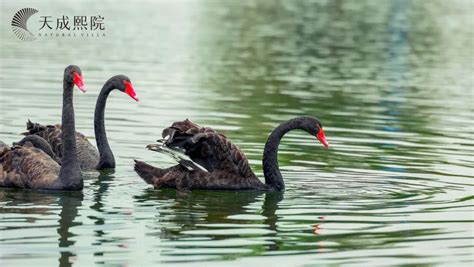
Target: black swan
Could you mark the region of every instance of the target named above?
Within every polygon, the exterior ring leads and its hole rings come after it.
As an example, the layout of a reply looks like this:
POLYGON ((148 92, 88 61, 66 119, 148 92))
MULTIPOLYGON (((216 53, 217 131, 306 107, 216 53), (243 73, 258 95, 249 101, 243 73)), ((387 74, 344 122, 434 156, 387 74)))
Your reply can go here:
MULTIPOLYGON (((104 120, 106 101, 111 91, 117 89, 127 94, 132 98, 138 102, 138 99, 134 89, 128 77, 123 75, 117 75, 110 78, 104 85, 97 99, 94 117, 94 128, 98 151, 83 134, 76 132, 76 137, 78 158, 81 169, 86 170, 115 168, 115 160, 107 139, 104 120)), ((27 126, 28 132, 24 133, 26 135, 38 135, 45 139, 51 146, 56 156, 60 159, 62 158, 61 125, 50 125, 46 126, 28 121, 27 126)))
POLYGON ((81 91, 85 92, 82 79, 82 73, 79 67, 71 65, 65 69, 63 85, 63 96, 62 119, 63 130, 61 134, 63 142, 62 149, 62 164, 60 165, 52 158, 41 149, 35 147, 36 140, 34 138, 26 141, 21 145, 16 145, 10 148, 4 146, 0 153, 0 187, 7 187, 37 189, 54 190, 82 190, 83 186, 83 180, 80 167, 77 160, 75 133, 75 123, 73 103, 73 88, 75 83, 81 91))
POLYGON ((328 149, 329 145, 324 134, 322 126, 318 119, 311 117, 297 117, 280 124, 270 135, 265 145, 263 156, 263 169, 266 183, 261 182, 253 172, 246 157, 242 151, 223 135, 210 128, 202 127, 187 120, 173 123, 172 126, 163 130, 161 144, 152 144, 147 146, 148 149, 170 154, 176 158, 179 164, 166 169, 156 168, 144 162, 135 160, 135 171, 148 183, 157 188, 175 188, 179 190, 207 189, 224 190, 260 190, 279 191, 284 189, 285 185, 278 166, 277 156, 279 143, 283 136, 288 132, 295 129, 301 129, 314 136, 328 149), (180 156, 179 151, 183 151, 185 156, 180 156), (187 155, 191 160, 186 159, 187 155))

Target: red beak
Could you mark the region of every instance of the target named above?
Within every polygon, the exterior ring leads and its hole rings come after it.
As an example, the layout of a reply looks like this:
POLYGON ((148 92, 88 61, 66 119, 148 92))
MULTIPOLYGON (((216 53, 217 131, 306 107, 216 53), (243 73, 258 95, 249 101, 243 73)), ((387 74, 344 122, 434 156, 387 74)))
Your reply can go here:
POLYGON ((125 80, 123 81, 126 87, 125 93, 127 94, 136 101, 138 102, 139 100, 133 87, 131 83, 132 82, 129 82, 125 80))
POLYGON ((316 136, 319 141, 323 144, 325 148, 329 148, 329 144, 326 139, 323 129, 324 128, 320 128, 320 129, 317 135, 316 136))
POLYGON ((84 86, 83 79, 83 77, 75 72, 74 71, 73 77, 73 81, 76 86, 84 93, 86 92, 86 90, 84 86))

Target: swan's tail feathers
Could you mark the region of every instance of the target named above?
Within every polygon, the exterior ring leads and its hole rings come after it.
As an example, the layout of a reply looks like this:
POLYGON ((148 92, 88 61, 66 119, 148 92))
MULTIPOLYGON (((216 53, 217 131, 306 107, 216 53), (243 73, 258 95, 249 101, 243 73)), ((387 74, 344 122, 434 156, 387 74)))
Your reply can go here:
POLYGON ((28 123, 27 121, 26 126, 27 132, 21 133, 24 135, 34 134, 38 132, 42 131, 46 129, 46 126, 44 126, 38 123, 34 123, 30 121, 32 120, 28 120, 28 123))
POLYGON ((195 162, 185 154, 183 152, 181 149, 177 148, 176 149, 168 147, 165 143, 166 140, 158 140, 158 143, 154 144, 147 145, 147 149, 154 151, 167 155, 171 157, 183 167, 187 170, 190 171, 197 170, 205 172, 209 172, 206 168, 199 164, 195 162))
POLYGON ((156 174, 158 174, 160 170, 142 161, 134 160, 135 162, 134 169, 137 173, 143 180, 149 184, 154 184, 155 179, 157 179, 156 174))

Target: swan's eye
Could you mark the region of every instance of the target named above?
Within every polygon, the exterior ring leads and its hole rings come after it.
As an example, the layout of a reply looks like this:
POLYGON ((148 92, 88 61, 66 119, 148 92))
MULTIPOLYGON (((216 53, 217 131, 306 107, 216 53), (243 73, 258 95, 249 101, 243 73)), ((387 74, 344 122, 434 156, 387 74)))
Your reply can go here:
POLYGON ((329 143, 327 142, 322 126, 319 130, 319 131, 316 136, 319 141, 323 144, 325 148, 328 148, 329 147, 329 143))

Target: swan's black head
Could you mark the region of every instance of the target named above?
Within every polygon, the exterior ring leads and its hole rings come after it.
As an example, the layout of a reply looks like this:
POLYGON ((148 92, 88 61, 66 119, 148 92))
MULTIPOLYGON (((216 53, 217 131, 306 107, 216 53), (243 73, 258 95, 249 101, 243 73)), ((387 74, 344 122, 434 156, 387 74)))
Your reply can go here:
POLYGON ((297 123, 299 127, 310 134, 314 136, 323 144, 325 148, 328 148, 329 146, 325 136, 321 122, 316 118, 314 117, 300 117, 295 119, 295 123, 297 123))
POLYGON ((123 75, 116 75, 111 78, 107 81, 113 89, 117 89, 127 94, 133 99, 136 101, 140 101, 139 100, 136 93, 130 80, 127 76, 123 75))
POLYGON ((84 86, 82 72, 80 68, 78 66, 74 65, 70 65, 65 69, 64 74, 64 81, 70 84, 74 84, 85 94, 86 90, 84 86))

